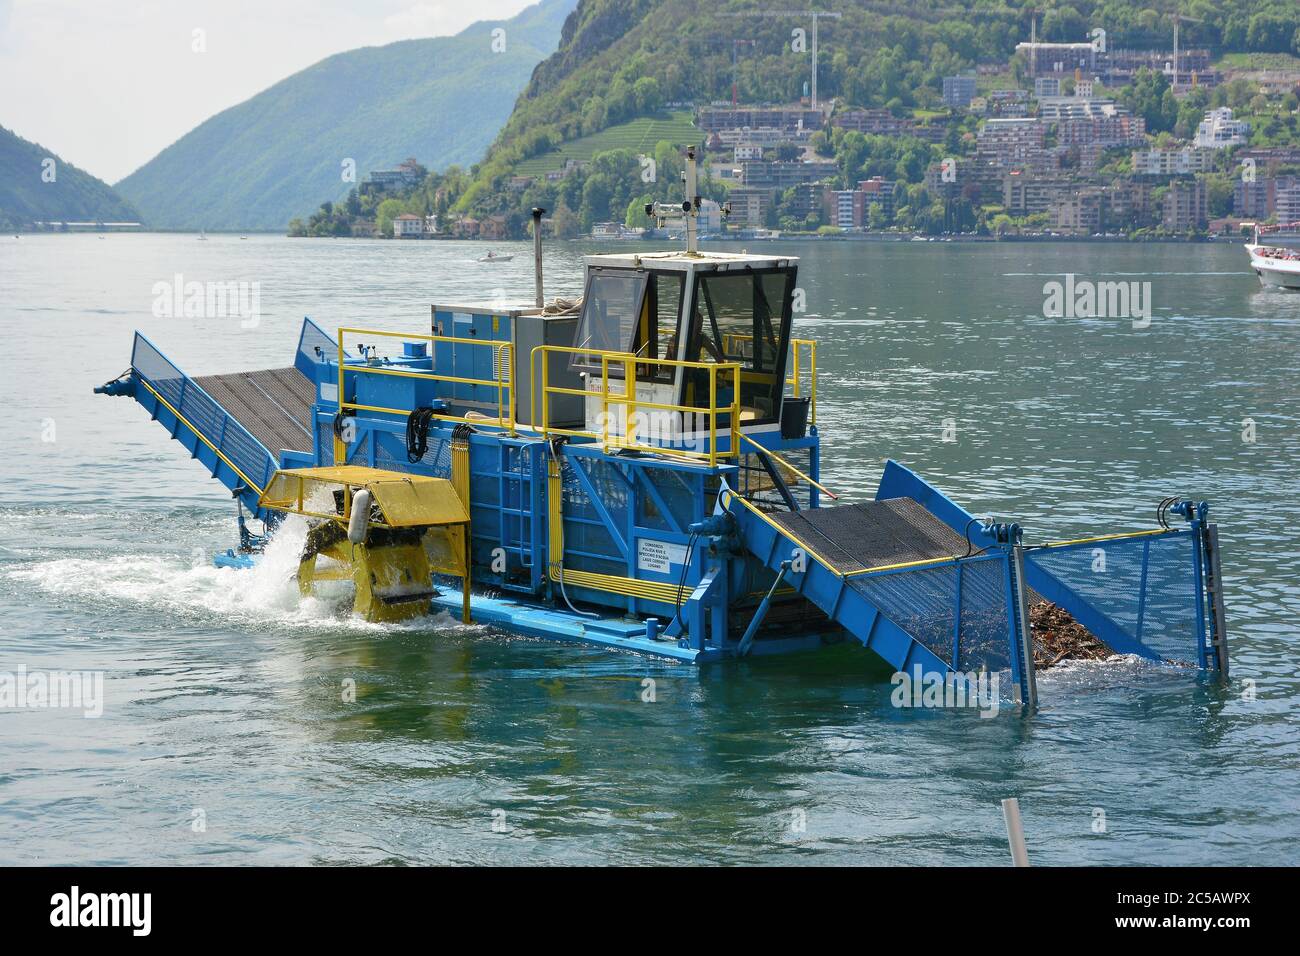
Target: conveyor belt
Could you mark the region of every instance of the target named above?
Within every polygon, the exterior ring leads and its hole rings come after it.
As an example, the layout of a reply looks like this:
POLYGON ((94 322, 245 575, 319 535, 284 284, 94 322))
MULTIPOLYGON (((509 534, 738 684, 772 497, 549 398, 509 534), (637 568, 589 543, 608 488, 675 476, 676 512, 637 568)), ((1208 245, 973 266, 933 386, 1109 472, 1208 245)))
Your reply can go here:
POLYGON ((800 540, 820 555, 831 568, 843 573, 908 562, 963 555, 969 550, 966 540, 911 498, 895 498, 881 501, 770 514, 770 518, 796 540, 800 540))
POLYGON ((311 410, 315 395, 311 381, 294 367, 199 377, 193 380, 274 455, 283 450, 312 452, 311 410))

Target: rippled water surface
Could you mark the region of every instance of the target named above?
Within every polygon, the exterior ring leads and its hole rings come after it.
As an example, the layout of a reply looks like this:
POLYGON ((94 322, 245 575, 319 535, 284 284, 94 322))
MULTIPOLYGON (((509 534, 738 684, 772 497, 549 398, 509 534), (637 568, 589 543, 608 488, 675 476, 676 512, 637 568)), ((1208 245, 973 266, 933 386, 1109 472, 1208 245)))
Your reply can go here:
MULTIPOLYGON (((1032 541, 1151 526, 1154 502, 1170 493, 1208 499, 1221 523, 1235 678, 1226 690, 1183 673, 1124 661, 1063 667, 1041 677, 1042 712, 1031 718, 893 709, 887 675, 851 647, 820 655, 696 669, 428 619, 398 628, 357 623, 327 600, 300 601, 292 581, 293 527, 256 571, 216 570, 209 555, 233 543, 233 503, 134 402, 91 395, 128 364, 131 332, 138 327, 191 374, 288 365, 301 320, 425 331, 431 301, 531 294, 530 257, 481 266, 482 245, 141 235, 0 238, 1 437, 0 670, 104 670, 105 713, 0 709, 0 863, 739 862, 1003 864, 1008 859, 998 799, 1019 795, 1035 863, 1297 863, 1300 717, 1296 702, 1300 565, 1294 514, 1300 485, 1300 296, 1263 292, 1236 245, 774 243, 762 247, 800 256, 807 306, 796 331, 819 342, 823 476, 834 488, 869 497, 886 456, 908 464, 976 512, 1021 521, 1032 541), (1044 318, 1044 285, 1070 271, 1085 279, 1151 282, 1152 323, 1044 318), (261 321, 152 317, 156 283, 195 280, 260 282, 261 321), (656 679, 656 702, 641 702, 643 678, 656 679), (357 702, 343 702, 344 681, 356 681, 357 702)), ((549 293, 577 293, 582 244, 556 243, 548 251, 549 293)))

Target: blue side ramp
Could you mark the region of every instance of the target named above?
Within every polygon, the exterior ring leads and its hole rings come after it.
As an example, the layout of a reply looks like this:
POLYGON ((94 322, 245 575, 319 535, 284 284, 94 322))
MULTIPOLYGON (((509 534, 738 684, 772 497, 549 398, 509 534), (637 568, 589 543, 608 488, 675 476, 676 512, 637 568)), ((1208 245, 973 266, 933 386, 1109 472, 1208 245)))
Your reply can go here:
POLYGON ((963 538, 910 497, 789 512, 765 512, 727 488, 718 502, 732 517, 744 548, 795 590, 897 670, 926 677, 983 671, 1008 671, 1021 701, 1031 701, 1034 691, 1027 618, 1017 571, 1020 557, 1014 526, 1004 526, 1002 541, 972 550, 963 538))
POLYGON ((282 368, 197 377, 187 375, 140 332, 135 334, 130 367, 122 376, 96 389, 97 393, 135 398, 178 442, 257 517, 265 519, 277 517, 258 507, 258 497, 285 457, 313 460, 317 440, 313 425, 316 382, 307 375, 314 370, 319 355, 330 356, 336 349, 333 340, 310 321, 305 319, 295 364, 282 368))

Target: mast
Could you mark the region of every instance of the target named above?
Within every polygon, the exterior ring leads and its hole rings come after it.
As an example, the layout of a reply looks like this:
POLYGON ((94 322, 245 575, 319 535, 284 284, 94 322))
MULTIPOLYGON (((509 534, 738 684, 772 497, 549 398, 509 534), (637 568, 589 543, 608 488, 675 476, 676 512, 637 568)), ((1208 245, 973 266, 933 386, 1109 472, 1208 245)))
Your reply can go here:
POLYGON ((685 168, 682 176, 685 195, 683 200, 679 205, 657 202, 647 203, 644 208, 646 215, 655 219, 658 227, 662 227, 669 219, 684 219, 688 255, 698 254, 698 243, 697 220, 701 204, 701 198, 698 193, 698 184, 696 154, 696 146, 687 147, 685 168))

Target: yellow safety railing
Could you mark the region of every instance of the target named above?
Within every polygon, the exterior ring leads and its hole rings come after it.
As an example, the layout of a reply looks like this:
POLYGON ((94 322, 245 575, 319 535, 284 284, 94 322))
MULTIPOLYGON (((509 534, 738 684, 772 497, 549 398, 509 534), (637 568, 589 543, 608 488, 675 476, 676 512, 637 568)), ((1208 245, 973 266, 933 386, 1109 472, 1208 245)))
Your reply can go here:
MULTIPOLYGON (((494 388, 497 396, 497 415, 495 419, 488 416, 472 419, 465 415, 435 413, 430 416, 438 420, 461 423, 466 422, 482 425, 496 425, 511 434, 515 433, 513 390, 513 345, 509 342, 440 335, 432 335, 345 327, 338 329, 338 397, 340 412, 348 409, 406 416, 413 410, 386 407, 346 401, 345 374, 373 374, 494 388), (367 364, 345 365, 344 333, 420 341, 436 344, 472 345, 493 349, 494 379, 483 379, 367 364)), ((335 461, 342 461, 341 442, 335 440, 335 461)))
POLYGON ((817 372, 816 360, 817 346, 816 340, 791 338, 790 342, 791 348, 791 374, 785 384, 792 386, 792 395, 797 398, 802 396, 802 373, 805 369, 801 365, 801 349, 806 348, 808 352, 808 363, 806 367, 809 383, 810 411, 809 424, 816 424, 817 372))
POLYGON ((740 367, 738 363, 718 363, 650 358, 629 353, 578 347, 542 345, 534 348, 530 356, 530 369, 535 369, 541 359, 541 391, 530 383, 534 396, 541 396, 541 417, 532 429, 548 437, 555 435, 589 438, 600 441, 604 450, 615 448, 645 451, 706 462, 712 467, 721 459, 739 457, 740 397, 739 393, 740 367), (636 367, 648 365, 708 370, 708 407, 656 402, 636 398, 636 367), (638 411, 646 409, 708 417, 708 451, 699 451, 637 440, 636 433, 638 411), (600 390, 576 389, 549 384, 549 353, 587 356, 600 361, 600 390), (550 426, 550 399, 551 395, 574 395, 584 399, 599 398, 601 402, 601 431, 550 426), (733 397, 725 407, 717 405, 719 380, 730 376, 733 397), (623 367, 623 394, 610 391, 610 364, 623 367), (611 430, 610 405, 624 408, 622 435, 611 430), (718 445, 718 418, 727 414, 728 450, 720 451, 718 445))

